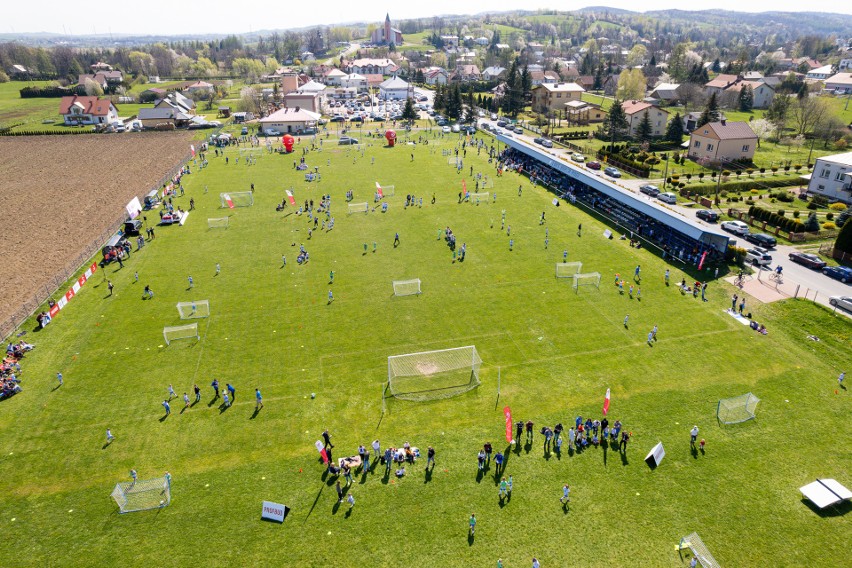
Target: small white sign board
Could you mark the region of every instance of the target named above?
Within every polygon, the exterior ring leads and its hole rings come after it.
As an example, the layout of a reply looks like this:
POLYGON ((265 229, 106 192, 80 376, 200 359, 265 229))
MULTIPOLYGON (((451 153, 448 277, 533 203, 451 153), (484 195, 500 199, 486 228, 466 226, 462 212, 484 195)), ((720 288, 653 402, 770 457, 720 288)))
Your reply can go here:
POLYGON ((608 229, 604 231, 603 236, 607 239, 608 239, 612 238, 612 234, 611 230, 608 229))
POLYGON ((558 199, 557 198, 553 198, 552 203, 552 205, 557 206, 559 205, 558 199))
POLYGON ((288 508, 282 504, 267 501, 263 501, 262 508, 262 519, 265 519, 279 522, 283 522, 288 508))
POLYGON ((645 460, 651 468, 658 467, 665 455, 665 453, 662 442, 660 442, 654 446, 648 454, 645 459, 645 460))

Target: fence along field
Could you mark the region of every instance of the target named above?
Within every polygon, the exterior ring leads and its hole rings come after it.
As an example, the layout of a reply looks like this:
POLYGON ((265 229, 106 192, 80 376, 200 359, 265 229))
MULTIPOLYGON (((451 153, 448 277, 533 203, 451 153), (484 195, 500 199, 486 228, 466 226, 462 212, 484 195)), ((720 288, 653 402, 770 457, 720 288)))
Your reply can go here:
POLYGON ((161 186, 188 156, 191 133, 134 133, 114 136, 42 136, 35 138, 13 137, 0 138, 0 177, 3 181, 0 197, 0 260, 5 275, 0 281, 0 337, 5 337, 40 306, 89 259, 120 226, 125 217, 124 205, 135 196, 142 197, 147 191, 161 186))

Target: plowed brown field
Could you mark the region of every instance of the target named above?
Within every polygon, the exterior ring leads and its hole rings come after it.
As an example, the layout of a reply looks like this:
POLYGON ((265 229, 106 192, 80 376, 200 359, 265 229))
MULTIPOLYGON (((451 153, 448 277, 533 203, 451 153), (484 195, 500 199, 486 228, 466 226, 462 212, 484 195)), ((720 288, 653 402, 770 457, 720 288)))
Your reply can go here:
POLYGON ((127 203, 135 196, 142 197, 188 154, 193 134, 185 132, 157 132, 75 136, 0 137, 0 292, 0 323, 4 322, 54 279, 58 271, 63 270, 118 219, 127 203))

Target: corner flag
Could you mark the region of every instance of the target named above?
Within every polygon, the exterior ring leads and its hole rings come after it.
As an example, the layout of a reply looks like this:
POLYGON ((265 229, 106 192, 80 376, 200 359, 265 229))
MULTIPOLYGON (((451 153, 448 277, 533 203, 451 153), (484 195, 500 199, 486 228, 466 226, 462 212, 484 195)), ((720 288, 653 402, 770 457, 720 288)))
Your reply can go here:
POLYGON ((510 406, 506 406, 503 410, 505 416, 506 426, 506 441, 511 444, 513 440, 512 434, 513 430, 513 425, 510 406))
POLYGON ((379 197, 379 198, 383 198, 384 197, 383 194, 381 186, 380 186, 379 182, 376 182, 376 190, 379 197))
POLYGON ((223 196, 225 200, 229 207, 229 208, 233 209, 235 207, 233 202, 229 194, 225 193, 223 196))
POLYGON ((293 195, 291 191, 290 190, 286 190, 286 195, 291 205, 295 206, 295 200, 293 195))
POLYGON ((603 415, 606 416, 608 412, 610 404, 610 389, 608 388, 605 395, 605 399, 603 407, 603 415))
POLYGON ((315 442, 315 446, 319 452, 322 458, 324 464, 328 464, 329 462, 328 456, 323 442, 319 440, 315 442))

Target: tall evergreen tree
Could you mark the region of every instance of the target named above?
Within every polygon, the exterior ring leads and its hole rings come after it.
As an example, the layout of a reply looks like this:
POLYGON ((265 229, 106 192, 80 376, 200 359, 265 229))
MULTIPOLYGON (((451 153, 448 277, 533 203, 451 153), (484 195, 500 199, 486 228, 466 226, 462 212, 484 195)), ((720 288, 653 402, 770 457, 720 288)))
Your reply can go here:
POLYGON ((532 78, 527 66, 525 65, 521 74, 521 88, 523 96, 524 102, 529 98, 532 86, 532 78))
POLYGON ((653 126, 650 119, 648 111, 646 109, 636 129, 636 137, 642 142, 649 141, 653 135, 653 126))
POLYGON ((702 126, 709 123, 719 121, 720 115, 716 93, 714 91, 710 97, 707 104, 698 121, 697 126, 702 126))
POLYGON ((406 100, 405 106, 403 110, 402 115, 403 120, 412 121, 416 119, 418 115, 414 107, 412 98, 408 97, 406 100))
POLYGON ((666 140, 676 144, 682 143, 684 133, 683 122, 679 113, 676 113, 672 120, 668 123, 665 138, 666 140))
POLYGON ((605 130, 611 141, 617 140, 625 131, 629 127, 629 123, 622 105, 621 101, 615 98, 604 123, 605 130))
POLYGON ((753 110, 754 96, 752 86, 747 84, 740 90, 738 97, 738 107, 741 112, 749 112, 753 110))

